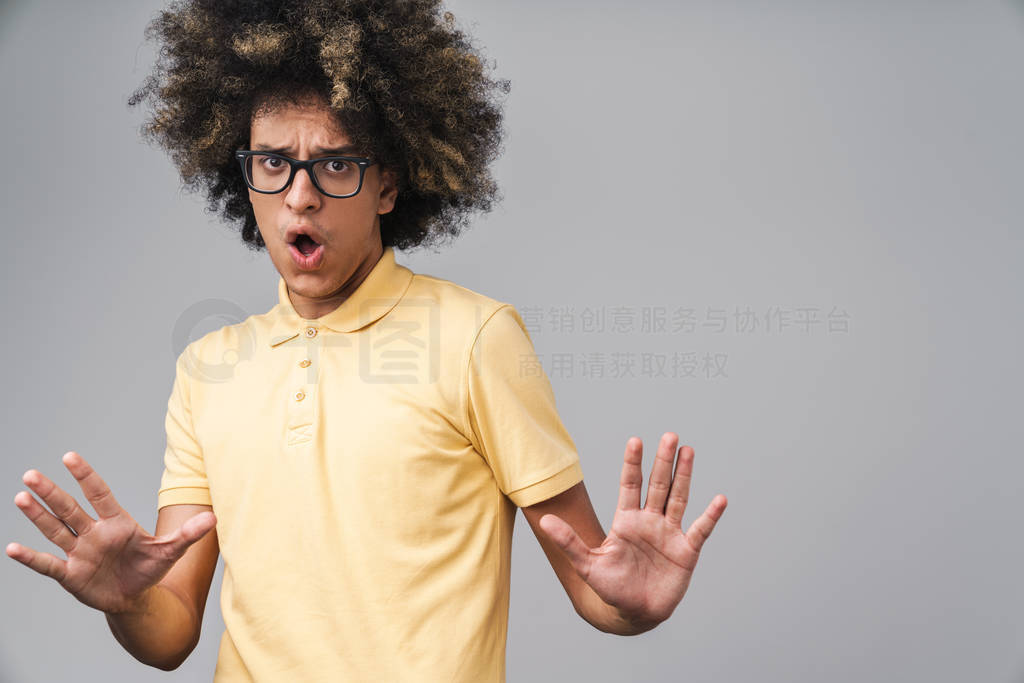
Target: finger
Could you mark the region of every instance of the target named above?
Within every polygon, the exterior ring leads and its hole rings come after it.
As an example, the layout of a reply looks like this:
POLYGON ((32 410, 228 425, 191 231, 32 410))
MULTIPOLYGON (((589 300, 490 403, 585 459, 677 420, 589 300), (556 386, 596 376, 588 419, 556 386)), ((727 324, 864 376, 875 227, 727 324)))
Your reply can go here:
POLYGON ((648 512, 664 513, 665 505, 672 483, 672 473, 675 451, 679 438, 677 434, 668 431, 661 438, 652 468, 649 480, 647 498, 644 508, 648 512))
POLYGON ((693 464, 695 455, 693 449, 688 446, 682 446, 679 451, 675 474, 666 508, 666 520, 673 526, 679 528, 688 503, 693 464))
POLYGON ((691 525, 686 534, 691 544, 695 550, 699 552, 704 543, 710 535, 716 524, 723 514, 728 502, 725 496, 720 494, 716 496, 702 515, 691 525))
POLYGON ((28 492, 20 491, 14 498, 15 505, 24 513, 43 534, 46 538, 62 549, 65 553, 70 552, 76 541, 76 537, 68 527, 48 511, 28 492))
POLYGON ((6 548, 7 555, 41 574, 62 582, 66 574, 66 562, 48 553, 38 552, 17 543, 9 543, 6 548))
POLYGON ((65 454, 62 459, 65 465, 78 482, 87 499, 101 519, 116 517, 124 511, 114 497, 109 487, 80 454, 72 451, 65 454))
POLYGON ((185 551, 194 543, 204 536, 216 526, 216 518, 213 512, 205 511, 194 516, 185 521, 182 526, 167 539, 178 556, 184 555, 185 551))
POLYGON ((29 470, 23 476, 24 483, 32 489, 43 500, 58 519, 66 522, 78 536, 88 532, 95 522, 80 506, 77 501, 48 478, 36 470, 29 470))
POLYGON ((545 514, 538 522, 544 531, 567 556, 575 569, 585 580, 589 574, 591 559, 588 547, 570 525, 560 518, 552 514, 545 514))
POLYGON ((642 458, 642 441, 636 437, 631 437, 627 443, 624 458, 624 462, 620 480, 620 490, 617 508, 621 510, 639 510, 643 477, 641 468, 642 458))

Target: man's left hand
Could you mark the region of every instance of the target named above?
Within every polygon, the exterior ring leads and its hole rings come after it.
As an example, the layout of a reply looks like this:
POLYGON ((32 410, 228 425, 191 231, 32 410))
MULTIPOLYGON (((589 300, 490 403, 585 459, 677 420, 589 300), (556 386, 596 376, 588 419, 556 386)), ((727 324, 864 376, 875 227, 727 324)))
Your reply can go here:
POLYGON ((637 436, 629 439, 626 447, 617 508, 610 531, 599 547, 589 548, 568 523, 553 514, 545 514, 539 522, 542 529, 565 553, 580 576, 604 602, 617 609, 622 617, 635 623, 659 624, 670 616, 686 592, 701 549, 728 505, 726 496, 718 494, 684 534, 680 525, 687 505, 695 451, 688 446, 681 446, 675 459, 678 435, 667 433, 662 436, 650 477, 647 500, 641 509, 640 503, 642 484, 642 442, 637 436))

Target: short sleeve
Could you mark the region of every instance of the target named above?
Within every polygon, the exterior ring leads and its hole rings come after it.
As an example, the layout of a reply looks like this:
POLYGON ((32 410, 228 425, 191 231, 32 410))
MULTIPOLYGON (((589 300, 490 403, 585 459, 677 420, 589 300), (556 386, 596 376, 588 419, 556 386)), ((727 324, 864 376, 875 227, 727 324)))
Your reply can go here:
POLYGON ((467 375, 468 393, 468 422, 475 445, 490 467, 501 491, 520 507, 529 506, 558 494, 582 480, 583 476, 576 447, 557 413, 554 394, 548 378, 538 360, 530 337, 520 316, 511 304, 503 304, 482 324, 470 351, 467 375))
POLYGON ((195 435, 191 410, 191 375, 188 362, 191 352, 191 343, 179 356, 176 362, 175 376, 167 408, 165 423, 166 436, 165 465, 158 494, 158 509, 168 505, 185 504, 212 505, 209 492, 202 452, 195 435))

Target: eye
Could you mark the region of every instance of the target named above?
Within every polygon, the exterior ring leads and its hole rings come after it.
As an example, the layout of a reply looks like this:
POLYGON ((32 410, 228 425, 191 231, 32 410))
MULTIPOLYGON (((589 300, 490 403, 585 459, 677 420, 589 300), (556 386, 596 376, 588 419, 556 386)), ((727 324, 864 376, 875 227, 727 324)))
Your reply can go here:
POLYGON ((322 165, 327 172, 334 174, 340 174, 348 172, 352 169, 352 163, 341 159, 326 160, 322 165))

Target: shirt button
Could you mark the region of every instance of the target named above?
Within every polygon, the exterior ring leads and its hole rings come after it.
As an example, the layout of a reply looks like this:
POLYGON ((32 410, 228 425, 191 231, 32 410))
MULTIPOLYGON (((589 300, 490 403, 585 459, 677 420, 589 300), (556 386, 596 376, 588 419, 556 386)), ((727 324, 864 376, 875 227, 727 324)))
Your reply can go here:
POLYGON ((303 359, 299 364, 300 367, 305 368, 310 366, 311 362, 309 359, 303 359))
POLYGON ((303 399, 305 395, 303 391, 299 391, 295 393, 295 400, 298 401, 304 400, 303 399))
POLYGON ((305 330, 305 335, 309 338, 314 338, 317 334, 317 329, 314 327, 307 327, 305 330))

